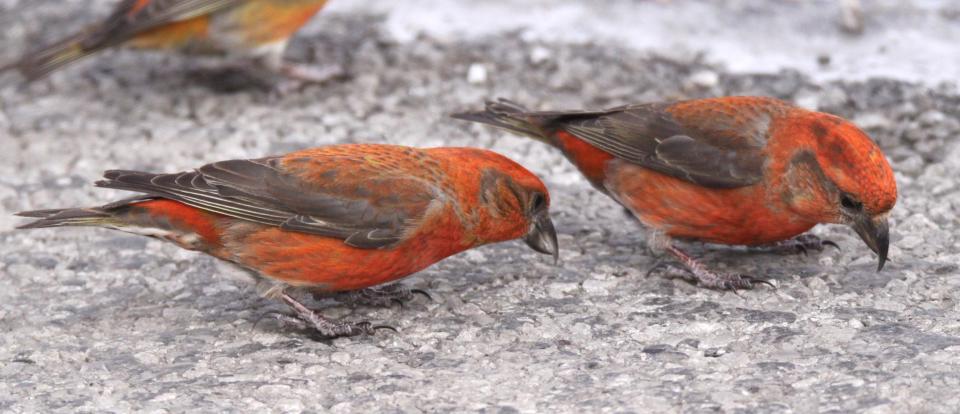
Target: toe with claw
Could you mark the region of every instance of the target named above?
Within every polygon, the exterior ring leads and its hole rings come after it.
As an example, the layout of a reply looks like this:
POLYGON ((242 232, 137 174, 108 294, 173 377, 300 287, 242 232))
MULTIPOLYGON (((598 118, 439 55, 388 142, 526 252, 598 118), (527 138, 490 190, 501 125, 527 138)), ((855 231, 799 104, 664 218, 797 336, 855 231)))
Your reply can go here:
POLYGON ((390 330, 397 332, 394 327, 383 325, 373 325, 366 321, 354 323, 336 321, 325 318, 315 311, 308 308, 285 292, 281 292, 278 297, 294 310, 296 316, 291 316, 278 313, 269 314, 284 324, 291 324, 303 329, 311 329, 324 338, 333 338, 363 335, 372 335, 378 330, 390 330))
POLYGON ((401 307, 407 302, 413 299, 416 295, 420 295, 430 301, 433 300, 432 296, 426 291, 419 289, 412 289, 400 284, 393 284, 383 286, 363 289, 359 290, 339 293, 333 297, 351 304, 356 304, 372 306, 389 307, 393 305, 398 305, 401 307))
POLYGON ((799 253, 807 255, 809 251, 821 252, 828 246, 836 248, 839 252, 840 248, 838 244, 830 240, 826 240, 812 234, 804 234, 788 240, 776 243, 769 247, 769 250, 788 254, 799 253))
POLYGON ((699 286, 711 289, 737 292, 739 290, 751 290, 755 288, 759 285, 766 285, 772 288, 776 287, 767 279, 749 275, 730 273, 721 273, 710 270, 704 265, 675 246, 669 245, 666 250, 677 258, 684 266, 688 272, 682 277, 686 280, 699 286))

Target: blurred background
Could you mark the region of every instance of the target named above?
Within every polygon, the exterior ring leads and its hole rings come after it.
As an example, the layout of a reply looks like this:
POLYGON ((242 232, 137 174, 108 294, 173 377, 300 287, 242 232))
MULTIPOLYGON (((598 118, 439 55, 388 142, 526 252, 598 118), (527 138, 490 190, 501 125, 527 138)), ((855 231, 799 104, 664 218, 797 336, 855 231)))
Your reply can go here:
POLYGON ((388 15, 384 25, 392 38, 407 42, 422 34, 453 41, 492 35, 514 31, 527 41, 589 43, 640 50, 679 59, 702 55, 709 61, 736 72, 773 72, 783 69, 795 69, 821 80, 885 77, 936 84, 945 81, 955 81, 960 73, 960 48, 956 47, 956 39, 960 38, 960 3, 948 0, 789 0, 774 2, 755 0, 686 1, 682 0, 638 0, 562 1, 549 0, 477 1, 455 5, 445 0, 412 1, 401 4, 390 1, 347 1, 332 4, 331 10, 374 11, 388 15))
MULTIPOLYGON (((944 0, 659 0, 406 0, 333 0, 293 41, 286 56, 301 63, 341 63, 350 78, 281 95, 191 67, 191 59, 175 54, 122 50, 108 51, 26 86, 0 78, 0 379, 0 411, 165 411, 202 410, 477 412, 953 412, 960 402, 953 389, 960 384, 960 309, 955 298, 960 288, 960 147, 956 139, 960 130, 960 2, 944 0), (380 320, 400 328, 400 334, 317 343, 268 323, 252 324, 275 303, 257 297, 229 266, 158 241, 104 230, 14 231, 19 210, 105 203, 125 194, 91 186, 105 168, 178 171, 221 159, 253 157, 343 142, 384 142, 420 146, 480 146, 504 153, 540 175, 551 189, 563 254, 559 267, 514 243, 489 246, 450 258, 404 282, 430 291, 435 300, 389 309, 329 305, 324 314, 335 318, 380 320), (693 251, 728 270, 772 277, 779 288, 735 295, 704 290, 645 272, 657 261, 644 247, 645 234, 617 205, 592 189, 558 153, 534 141, 446 118, 449 113, 481 106, 485 99, 504 97, 541 109, 599 108, 638 102, 745 94, 771 96, 852 119, 882 145, 896 173, 901 197, 892 215, 891 262, 877 274, 874 258, 848 229, 822 225, 814 233, 838 242, 844 249, 805 256, 763 255, 693 246, 693 251)), ((0 0, 0 63, 16 58, 22 51, 70 33, 108 14, 111 0, 0 0)))

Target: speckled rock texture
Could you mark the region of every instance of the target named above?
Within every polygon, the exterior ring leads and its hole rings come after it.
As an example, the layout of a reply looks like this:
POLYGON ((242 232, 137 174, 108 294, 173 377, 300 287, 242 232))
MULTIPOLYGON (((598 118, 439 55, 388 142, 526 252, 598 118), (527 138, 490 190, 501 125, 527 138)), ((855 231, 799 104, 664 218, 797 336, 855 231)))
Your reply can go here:
MULTIPOLYGON (((388 15, 364 13, 362 5, 324 14, 291 44, 290 58, 307 62, 341 61, 352 78, 277 96, 264 88, 237 88, 218 74, 191 69, 182 56, 128 51, 109 52, 29 86, 6 85, 0 91, 0 412, 637 412, 955 412, 960 410, 960 310, 960 222, 960 94, 955 85, 911 83, 890 79, 819 81, 799 70, 760 74, 733 73, 700 57, 667 58, 631 48, 585 42, 552 42, 509 32, 479 37, 395 39, 383 29, 388 15), (402 307, 374 308, 322 301, 326 316, 392 324, 400 333, 379 332, 377 336, 317 341, 260 317, 283 306, 258 296, 240 271, 212 259, 151 239, 98 229, 15 231, 13 212, 28 209, 101 204, 124 194, 91 186, 105 168, 176 171, 223 159, 260 156, 313 146, 348 142, 382 142, 421 146, 479 146, 505 153, 540 175, 551 189, 562 251, 559 265, 515 242, 483 247, 448 259, 402 282, 429 291, 435 300, 418 299, 402 307), (779 288, 732 294, 699 289, 683 282, 645 273, 658 261, 644 246, 645 232, 614 203, 592 189, 558 153, 536 142, 446 118, 449 112, 478 107, 484 99, 503 96, 543 109, 596 108, 634 102, 732 94, 764 94, 848 117, 868 131, 886 151, 897 174, 901 198, 892 214, 891 262, 878 274, 874 257, 850 229, 823 225, 814 231, 843 247, 808 256, 763 254, 698 245, 689 248, 720 268, 771 277, 779 288)), ((29 39, 52 39, 105 12, 110 1, 0 0, 0 60, 13 57, 29 39)), ((823 21, 833 31, 834 12, 825 7, 823 21)), ((754 1, 758 9, 776 2, 754 1)))

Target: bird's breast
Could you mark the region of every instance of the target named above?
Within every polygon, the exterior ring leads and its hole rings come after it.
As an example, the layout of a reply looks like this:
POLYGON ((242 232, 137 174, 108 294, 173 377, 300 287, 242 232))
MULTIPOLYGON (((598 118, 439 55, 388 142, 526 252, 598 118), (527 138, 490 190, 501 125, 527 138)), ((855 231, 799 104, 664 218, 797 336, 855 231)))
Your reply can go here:
POLYGON ((348 246, 340 239, 283 230, 278 228, 251 224, 240 225, 228 232, 226 247, 233 253, 227 259, 257 271, 264 276, 297 286, 307 286, 330 291, 343 291, 360 289, 389 282, 408 276, 469 247, 462 243, 463 231, 459 225, 445 220, 434 219, 420 224, 410 235, 394 245, 376 249, 365 249, 348 246))
POLYGON ((709 188, 628 163, 616 161, 611 164, 604 184, 610 194, 633 213, 643 224, 675 238, 693 239, 707 242, 736 245, 763 245, 791 238, 812 228, 816 223, 798 216, 777 203, 778 198, 769 196, 767 188, 762 184, 729 189, 709 188))
POLYGON ((271 45, 285 45, 288 39, 311 19, 323 6, 325 2, 319 1, 296 1, 270 0, 268 1, 250 1, 214 14, 211 18, 210 36, 224 51, 234 53, 255 51, 259 48, 271 45))

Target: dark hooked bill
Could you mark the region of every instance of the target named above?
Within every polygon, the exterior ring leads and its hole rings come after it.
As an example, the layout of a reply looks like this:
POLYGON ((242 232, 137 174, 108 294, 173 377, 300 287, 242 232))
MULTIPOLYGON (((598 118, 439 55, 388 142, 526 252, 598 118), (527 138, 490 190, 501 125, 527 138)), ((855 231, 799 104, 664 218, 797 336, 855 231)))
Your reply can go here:
POLYGON ((877 271, 881 270, 886 262, 889 244, 889 229, 888 222, 885 216, 882 217, 872 218, 865 215, 857 219, 852 226, 855 231, 868 246, 873 251, 878 254, 879 261, 877 271))
POLYGON ((556 230, 547 212, 543 212, 537 216, 530 230, 524 239, 529 246, 536 251, 541 253, 554 255, 555 264, 559 258, 559 251, 556 230))

